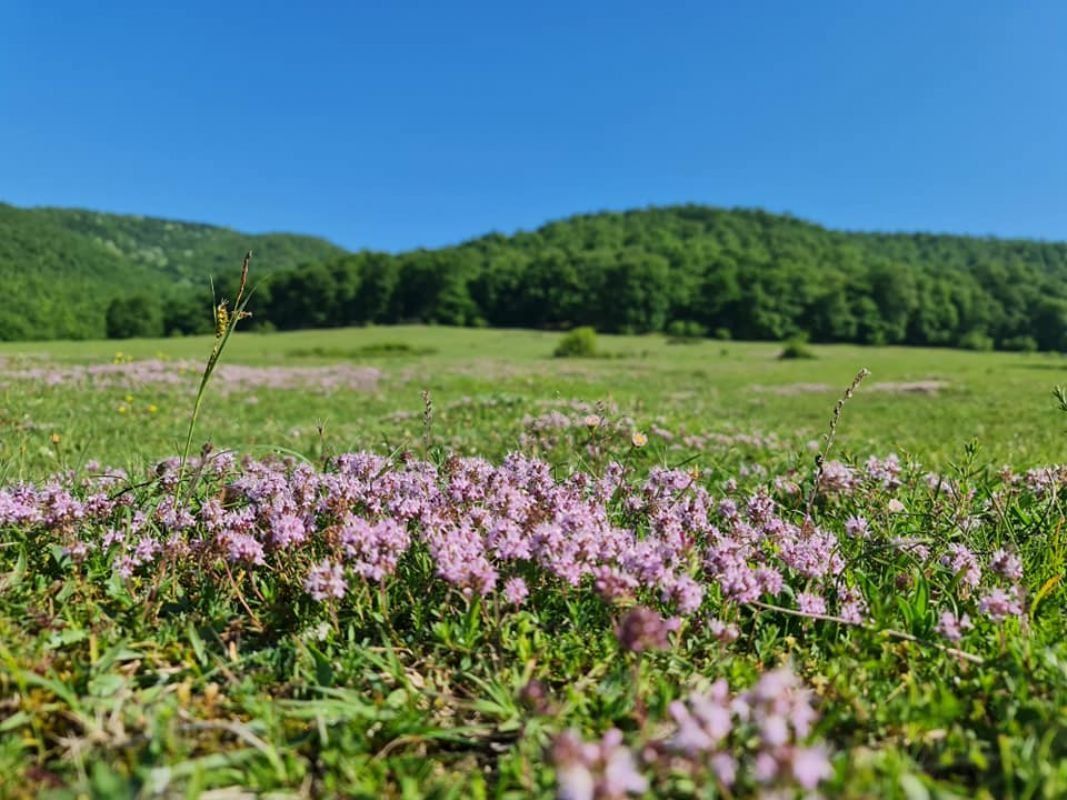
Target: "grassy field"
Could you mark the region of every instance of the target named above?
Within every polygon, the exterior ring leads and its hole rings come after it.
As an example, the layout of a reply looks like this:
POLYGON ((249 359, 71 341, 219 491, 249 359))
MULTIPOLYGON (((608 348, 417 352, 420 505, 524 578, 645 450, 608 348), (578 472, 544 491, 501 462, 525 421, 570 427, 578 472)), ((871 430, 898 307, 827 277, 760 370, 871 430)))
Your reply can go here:
POLYGON ((405 327, 234 336, 205 400, 190 465, 158 461, 181 453, 197 380, 211 340, 0 344, 0 797, 558 797, 570 798, 783 796, 1052 798, 1067 796, 1067 616, 1062 583, 1067 557, 1064 459, 1066 420, 1051 393, 1067 368, 1061 356, 816 346, 814 360, 778 360, 779 345, 720 342, 673 344, 661 337, 601 337, 599 359, 554 359, 557 334, 405 327), (817 470, 835 403, 862 368, 871 371, 842 410, 833 447, 817 470))
MULTIPOLYGON (((238 334, 227 354, 227 362, 266 367, 318 368, 334 364, 356 365, 376 372, 357 388, 321 389, 298 381, 295 390, 252 385, 211 392, 202 427, 216 445, 256 453, 280 447, 314 457, 325 451, 405 448, 422 441, 423 390, 430 390, 434 407, 434 433, 440 443, 460 452, 496 457, 519 447, 524 420, 573 403, 603 403, 644 431, 654 425, 680 435, 719 433, 778 437, 781 450, 797 449, 822 436, 832 404, 860 367, 873 372, 849 407, 838 445, 855 454, 909 453, 935 468, 961 458, 969 441, 978 442, 988 463, 1024 466, 1059 462, 1067 446, 1051 394, 1052 387, 1067 380, 1067 361, 1059 356, 843 346, 816 347, 817 360, 778 361, 779 345, 703 341, 697 344, 671 344, 663 337, 601 337, 602 351, 611 358, 574 360, 551 359, 557 335, 535 332, 408 327, 352 329, 265 335, 238 334)), ((190 361, 194 373, 210 347, 209 338, 0 345, 3 463, 25 475, 90 458, 118 464, 173 455, 183 438, 194 375, 178 386, 129 379, 129 386, 100 386, 69 380, 42 391, 40 381, 12 380, 11 372, 130 360, 190 361)), ((663 463, 693 454, 677 441, 663 463)), ((744 454, 720 445, 715 457, 744 454)))

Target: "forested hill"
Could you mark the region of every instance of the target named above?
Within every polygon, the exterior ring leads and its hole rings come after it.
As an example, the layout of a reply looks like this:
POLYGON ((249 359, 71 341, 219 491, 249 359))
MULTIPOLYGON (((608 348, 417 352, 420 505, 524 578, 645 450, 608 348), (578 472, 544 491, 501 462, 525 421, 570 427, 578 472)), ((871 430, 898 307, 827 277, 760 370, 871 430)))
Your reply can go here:
POLYGON ((804 333, 813 340, 1016 349, 1067 349, 1067 244, 927 234, 871 234, 833 231, 787 216, 691 205, 576 216, 511 236, 492 234, 452 247, 395 254, 371 252, 348 253, 320 239, 287 235, 252 236, 217 227, 80 211, 14 208, 0 204, 0 276, 6 287, 0 309, 0 339, 182 334, 207 328, 206 280, 234 275, 244 249, 255 249, 254 325, 284 329, 417 321, 443 324, 560 329, 583 324, 614 332, 662 331, 744 339, 781 339, 804 333))
POLYGON ((107 311, 113 299, 140 295, 154 298, 148 309, 149 321, 181 328, 183 315, 204 318, 206 306, 191 304, 194 289, 201 294, 210 277, 236 270, 246 249, 256 250, 257 270, 285 269, 342 255, 344 250, 320 239, 284 234, 250 235, 219 227, 141 217, 52 208, 23 209, 0 203, 0 339, 101 338, 107 334, 107 311))
POLYGON ((513 237, 493 234, 451 248, 391 255, 363 251, 295 271, 278 272, 263 283, 256 316, 280 328, 419 321, 450 324, 560 328, 586 323, 604 331, 639 332, 664 330, 745 339, 779 339, 806 333, 812 340, 1015 349, 1067 349, 1067 244, 923 234, 871 234, 836 232, 790 217, 755 211, 679 206, 571 217, 513 237))

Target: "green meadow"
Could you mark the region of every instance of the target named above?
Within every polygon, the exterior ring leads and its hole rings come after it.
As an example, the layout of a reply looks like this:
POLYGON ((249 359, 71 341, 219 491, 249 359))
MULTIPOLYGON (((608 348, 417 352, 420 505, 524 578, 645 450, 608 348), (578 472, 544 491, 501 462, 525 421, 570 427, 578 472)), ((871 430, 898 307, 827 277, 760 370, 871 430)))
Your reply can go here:
POLYGON ((601 335, 594 358, 554 358, 562 333, 433 327, 366 328, 232 335, 205 393, 188 461, 179 462, 211 337, 0 345, 0 798, 392 798, 616 800, 641 797, 1044 798, 1067 797, 1066 501, 1066 419, 1053 392, 1067 368, 1060 355, 812 345, 809 358, 780 359, 781 344, 601 335))
MULTIPOLYGON (((434 440, 455 451, 497 457, 519 447, 525 420, 569 403, 603 404, 644 432, 654 425, 677 434, 746 434, 778 437, 777 450, 800 449, 823 436, 830 410, 842 390, 862 367, 872 372, 849 405, 837 439, 842 450, 858 455, 908 453, 934 468, 952 463, 974 442, 991 465, 1031 466, 1062 461, 1067 442, 1051 391, 1067 378, 1067 359, 1055 354, 975 353, 960 350, 814 345, 815 360, 782 361, 779 344, 708 341, 673 343, 664 336, 601 336, 599 358, 558 359, 551 356, 560 334, 415 326, 235 335, 223 362, 270 368, 317 368, 340 364, 369 368, 379 375, 370 385, 357 389, 252 387, 220 392, 221 381, 209 388, 201 425, 202 436, 220 447, 261 454, 277 448, 315 458, 324 453, 366 448, 385 452, 423 444, 423 391, 431 392, 434 440)), ((1 451, 6 468, 27 476, 92 459, 122 466, 177 454, 184 437, 198 365, 193 364, 188 380, 177 386, 150 384, 126 388, 67 382, 48 387, 40 381, 3 378, 1 451)), ((151 359, 202 361, 212 345, 209 336, 155 340, 0 344, 6 372, 151 359)), ((678 441, 663 450, 664 462, 693 455, 678 441)), ((717 447, 717 457, 744 456, 740 447, 717 447)))

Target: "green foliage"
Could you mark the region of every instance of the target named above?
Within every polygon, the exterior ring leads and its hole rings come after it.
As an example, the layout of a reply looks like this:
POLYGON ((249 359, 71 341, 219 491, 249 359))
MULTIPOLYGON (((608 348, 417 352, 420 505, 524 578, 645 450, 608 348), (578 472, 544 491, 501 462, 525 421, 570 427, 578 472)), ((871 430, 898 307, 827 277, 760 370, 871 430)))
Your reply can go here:
POLYGON ((1035 352, 1039 349, 1037 341, 1032 336, 1019 336, 1006 339, 1001 344, 1001 349, 1006 351, 1023 352, 1035 352))
POLYGON ((994 343, 991 337, 979 330, 973 330, 964 335, 959 342, 959 346, 963 349, 984 352, 993 350, 994 343))
POLYGON ((211 333, 213 329, 212 315, 214 306, 214 300, 209 291, 200 292, 186 291, 172 291, 163 300, 163 324, 165 335, 198 335, 211 333))
POLYGON ((573 217, 509 237, 493 234, 453 247, 396 254, 362 252, 337 258, 315 267, 271 274, 254 302, 259 322, 270 320, 281 329, 409 322, 442 323, 451 325, 563 329, 587 324, 603 332, 636 333, 663 331, 677 338, 678 322, 715 332, 715 338, 780 341, 804 330, 813 341, 972 347, 976 331, 1000 349, 1016 349, 1029 338, 1042 350, 1067 349, 1067 245, 949 236, 838 233, 788 217, 754 211, 679 206, 573 217))
POLYGON ((796 336, 785 342, 783 348, 777 357, 781 360, 814 359, 816 356, 812 349, 808 346, 806 337, 802 336, 796 336))
MULTIPOLYGON (((790 615, 792 595, 779 597, 780 608, 745 607, 725 601, 709 578, 704 607, 671 636, 671 647, 634 658, 618 650, 614 631, 623 612, 597 596, 591 576, 572 587, 537 582, 522 609, 444 589, 424 548, 410 553, 395 576, 376 583, 351 576, 349 596, 340 604, 314 604, 301 585, 310 562, 276 570, 228 570, 221 558, 179 568, 175 562, 121 581, 111 564, 123 543, 74 558, 57 542, 78 541, 80 526, 49 535, 43 526, 6 525, 0 555, 0 685, 9 701, 0 728, 0 773, 15 796, 113 797, 245 794, 375 797, 554 797, 557 790, 548 754, 552 736, 572 726, 589 739, 617 726, 630 746, 670 731, 670 703, 721 678, 737 692, 773 666, 788 663, 814 691, 820 716, 814 734, 834 752, 834 774, 821 793, 833 797, 1062 797, 1067 791, 1067 607, 1063 585, 1067 497, 1028 489, 1058 474, 1010 475, 1000 465, 1033 466, 1062 452, 1063 437, 1044 435, 1056 403, 1067 409, 1067 391, 1048 392, 1060 359, 1046 356, 826 348, 818 367, 828 383, 847 381, 861 355, 878 382, 936 374, 967 391, 935 395, 857 393, 846 409, 835 454, 847 452, 859 489, 829 492, 808 509, 790 484, 809 481, 813 455, 804 444, 823 430, 834 394, 792 393, 798 368, 775 361, 776 344, 732 344, 709 365, 704 348, 668 347, 662 339, 601 338, 614 354, 653 348, 648 362, 593 360, 568 377, 544 370, 545 333, 396 328, 384 343, 378 330, 350 330, 233 337, 227 359, 283 367, 290 352, 440 351, 414 378, 409 363, 385 363, 381 395, 263 389, 256 405, 244 393, 219 394, 204 413, 214 442, 258 455, 283 446, 295 470, 350 449, 373 447, 403 463, 419 425, 394 414, 409 409, 419 418, 418 392, 425 374, 434 375, 436 438, 448 452, 500 458, 513 449, 529 413, 576 416, 576 427, 525 443, 560 476, 602 475, 611 462, 625 464, 625 481, 639 482, 666 463, 691 471, 678 497, 704 514, 696 492, 707 489, 713 502, 762 490, 796 522, 838 535, 846 577, 871 598, 863 627, 790 615), (1017 552, 1024 564, 1026 618, 995 623, 973 611, 975 601, 939 560, 951 544, 966 544, 985 558, 998 547, 1017 552), (957 596, 970 605, 975 625, 960 642, 945 641, 934 627, 957 596), (899 447, 904 467, 899 484, 870 473, 864 459, 899 447), (982 459, 957 447, 977 427, 989 431, 982 459), (841 532, 856 515, 871 520, 870 537, 845 537, 841 532), (715 619, 737 625, 737 641, 719 641, 708 624, 715 619), (932 549, 925 561, 893 544, 906 539, 932 549), (725 437, 702 448, 690 434, 711 429, 725 437), (948 644, 985 661, 979 664, 940 649, 948 644), (643 447, 633 446, 633 426, 650 433, 643 447), (593 410, 603 419, 593 428, 583 418, 593 410), (324 434, 308 433, 329 415, 324 434), (776 435, 758 444, 755 430, 776 435)), ((0 446, 8 483, 76 468, 79 478, 100 474, 82 459, 106 452, 106 463, 135 464, 120 502, 156 521, 165 498, 140 459, 169 453, 187 409, 189 385, 138 388, 136 402, 175 406, 174 417, 117 415, 114 404, 127 390, 58 386, 45 393, 15 381, 5 395, 11 420, 34 415, 23 432, 9 423, 0 446), (25 469, 15 454, 47 451, 25 469), (47 453, 51 433, 62 441, 47 453)), ((112 361, 116 344, 86 343, 0 347, 5 356, 48 349, 61 363, 112 361)), ((709 777, 662 769, 648 797, 719 797, 709 777)), ((180 359, 203 354, 204 339, 121 343, 126 356, 180 359)), ((194 489, 189 508, 232 500, 208 474, 194 489)), ((661 593, 644 588, 636 602, 666 604, 661 593)), ((621 527, 641 517, 619 502, 621 527)), ((357 499, 352 515, 373 518, 357 499)))
POLYGON ((164 332, 164 313, 158 299, 149 295, 137 295, 128 297, 114 299, 107 308, 106 319, 107 337, 114 339, 149 338, 162 336, 164 332))
POLYGON ((208 276, 225 276, 215 289, 221 298, 234 295, 228 266, 250 245, 262 272, 251 306, 250 328, 281 330, 411 322, 559 330, 588 325, 606 333, 675 332, 669 326, 678 320, 714 332, 714 338, 779 341, 806 330, 813 341, 951 347, 991 346, 1003 350, 1067 351, 1067 244, 934 235, 838 233, 782 215, 690 205, 576 216, 511 236, 492 234, 452 247, 395 254, 364 252, 348 254, 323 240, 279 234, 253 236, 206 225, 60 209, 20 209, 0 204, 0 275, 11 303, 0 311, 0 339, 99 338, 107 334, 106 314, 112 300, 136 293, 162 297, 165 335, 204 333, 211 325, 208 276))
POLYGON ((597 338, 595 330, 590 327, 584 326, 575 329, 566 334, 560 341, 553 353, 555 357, 564 358, 572 358, 577 357, 588 358, 597 356, 597 338))
POLYGON ((0 336, 2 340, 103 338, 108 332, 108 313, 113 300, 137 295, 163 298, 164 320, 160 333, 197 333, 210 329, 212 301, 208 287, 211 276, 226 275, 248 247, 254 248, 264 270, 292 268, 307 262, 328 260, 344 251, 320 239, 282 234, 254 236, 212 226, 67 209, 22 209, 0 203, 0 276, 7 302, 0 312, 0 336))
POLYGON ((697 341, 707 336, 707 328, 700 323, 690 320, 675 320, 668 324, 666 331, 671 340, 679 343, 697 341))

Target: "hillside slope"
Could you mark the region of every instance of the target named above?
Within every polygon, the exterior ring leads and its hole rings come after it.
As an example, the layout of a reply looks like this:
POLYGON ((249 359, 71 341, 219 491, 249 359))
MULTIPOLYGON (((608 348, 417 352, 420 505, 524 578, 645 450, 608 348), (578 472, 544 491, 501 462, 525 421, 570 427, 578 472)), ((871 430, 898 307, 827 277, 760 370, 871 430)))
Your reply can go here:
POLYGON ((413 321, 505 327, 562 328, 583 324, 614 332, 668 331, 775 340, 802 333, 823 342, 893 343, 1025 350, 1067 348, 1067 244, 930 234, 872 234, 834 231, 787 216, 689 205, 575 216, 510 236, 492 234, 450 248, 401 254, 357 253, 298 271, 277 273, 268 279, 257 301, 257 316, 283 328, 413 321))
POLYGON ((207 288, 209 278, 235 271, 246 248, 254 248, 260 273, 339 256, 345 251, 321 239, 285 234, 250 235, 219 227, 141 217, 52 208, 24 209, 0 203, 0 280, 5 288, 0 306, 0 340, 104 337, 106 310, 112 299, 133 294, 164 295, 207 288))
POLYGON ((489 234, 452 247, 395 254, 369 252, 349 253, 321 239, 285 234, 251 235, 213 226, 64 209, 21 209, 0 204, 0 276, 7 290, 0 306, 0 339, 100 337, 108 333, 108 305, 125 301, 126 336, 198 331, 210 323, 205 292, 210 275, 226 285, 246 247, 256 250, 255 323, 286 329, 397 322, 558 329, 587 324, 611 332, 661 331, 767 341, 803 334, 817 341, 1055 350, 1067 350, 1067 244, 932 234, 884 234, 835 231, 791 217, 752 210, 687 205, 579 215, 511 235, 489 234))

